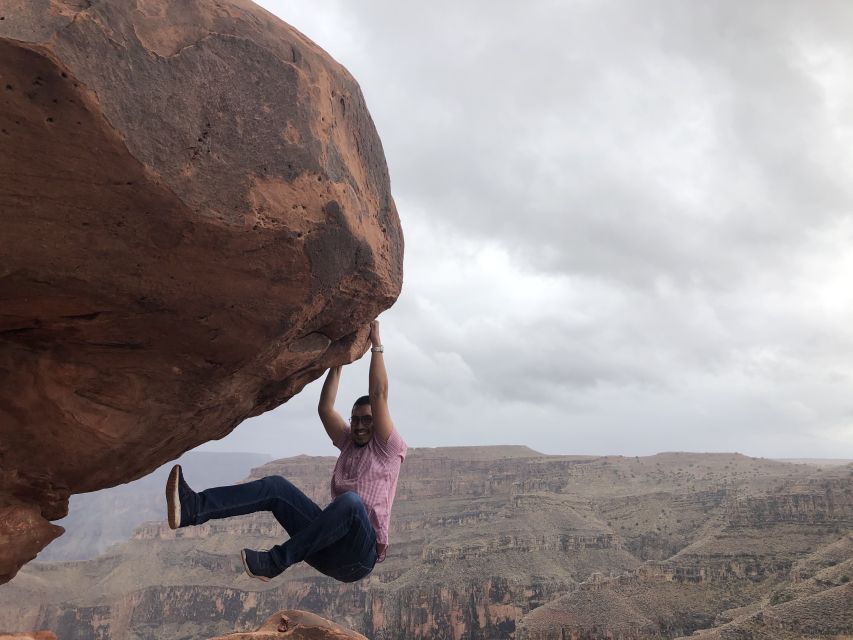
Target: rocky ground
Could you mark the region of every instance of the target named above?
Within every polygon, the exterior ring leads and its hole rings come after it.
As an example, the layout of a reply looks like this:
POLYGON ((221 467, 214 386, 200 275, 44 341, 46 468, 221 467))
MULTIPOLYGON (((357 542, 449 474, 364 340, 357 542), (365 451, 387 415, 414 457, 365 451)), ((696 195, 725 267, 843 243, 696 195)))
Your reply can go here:
MULTIPOLYGON (((710 638, 836 638, 852 632, 849 616, 853 559, 853 466, 786 463, 734 454, 666 453, 648 457, 544 456, 523 447, 412 449, 403 467, 394 514, 389 558, 365 581, 352 585, 338 584, 300 565, 267 585, 243 576, 237 553, 243 545, 262 549, 283 539, 277 523, 265 514, 219 521, 173 533, 162 521, 141 525, 128 542, 91 562, 32 564, 0 591, 0 629, 53 629, 61 638, 201 638, 253 629, 284 608, 309 610, 375 640, 407 639, 550 638, 616 639, 679 638, 699 632, 710 638)), ((254 470, 252 476, 284 474, 320 503, 326 502, 333 458, 302 456, 272 462, 254 470)))
POLYGON ((364 636, 311 613, 297 610, 281 611, 272 616, 253 632, 236 633, 218 637, 210 640, 277 640, 285 637, 291 640, 367 640, 364 636))

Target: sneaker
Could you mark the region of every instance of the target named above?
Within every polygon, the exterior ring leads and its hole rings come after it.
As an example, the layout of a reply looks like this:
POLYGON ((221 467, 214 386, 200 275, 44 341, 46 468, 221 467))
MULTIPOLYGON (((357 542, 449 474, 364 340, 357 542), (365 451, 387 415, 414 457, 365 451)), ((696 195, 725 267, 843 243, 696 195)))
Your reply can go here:
POLYGON ((168 522, 171 529, 188 526, 194 523, 194 510, 195 494, 183 478, 181 466, 175 464, 169 475, 166 486, 166 494, 168 522))
POLYGON ((259 579, 263 581, 268 581, 283 572, 274 561, 268 552, 260 551, 261 552, 243 548, 241 551, 241 557, 245 571, 250 577, 259 579))

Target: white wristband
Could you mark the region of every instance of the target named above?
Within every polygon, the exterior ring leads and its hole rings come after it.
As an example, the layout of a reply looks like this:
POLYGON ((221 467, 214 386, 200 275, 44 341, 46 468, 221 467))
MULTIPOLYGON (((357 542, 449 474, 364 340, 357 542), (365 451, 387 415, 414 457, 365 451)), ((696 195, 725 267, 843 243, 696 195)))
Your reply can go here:
POLYGON ((378 345, 380 346, 375 346, 371 347, 371 352, 376 353, 383 353, 384 351, 384 346, 382 345, 378 345))

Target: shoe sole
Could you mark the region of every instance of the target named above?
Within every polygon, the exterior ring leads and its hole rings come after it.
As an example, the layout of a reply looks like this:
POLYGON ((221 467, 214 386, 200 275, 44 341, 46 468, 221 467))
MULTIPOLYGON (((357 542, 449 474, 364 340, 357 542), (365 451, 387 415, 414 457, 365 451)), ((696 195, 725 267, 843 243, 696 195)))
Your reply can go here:
POLYGON ((180 465, 176 465, 172 468, 167 481, 166 490, 167 514, 169 527, 174 530, 180 527, 180 509, 179 486, 179 480, 181 468, 180 465))
POLYGON ((250 570, 246 558, 245 549, 242 549, 240 553, 241 553, 241 558, 245 572, 249 577, 261 580, 265 582, 269 582, 270 578, 253 574, 250 570))

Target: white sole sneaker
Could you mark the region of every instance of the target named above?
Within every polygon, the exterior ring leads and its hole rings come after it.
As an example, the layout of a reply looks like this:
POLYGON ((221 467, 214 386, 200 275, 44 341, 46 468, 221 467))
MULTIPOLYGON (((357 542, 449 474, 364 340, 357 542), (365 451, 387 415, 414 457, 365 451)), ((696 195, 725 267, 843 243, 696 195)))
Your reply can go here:
POLYGON ((250 570, 246 558, 245 549, 242 549, 240 553, 241 554, 241 558, 245 572, 249 577, 261 580, 268 583, 271 579, 267 577, 253 574, 250 570))
POLYGON ((172 469, 169 475, 166 486, 167 515, 168 519, 169 527, 174 530, 181 526, 181 509, 179 493, 179 480, 181 469, 180 465, 175 465, 172 469))

